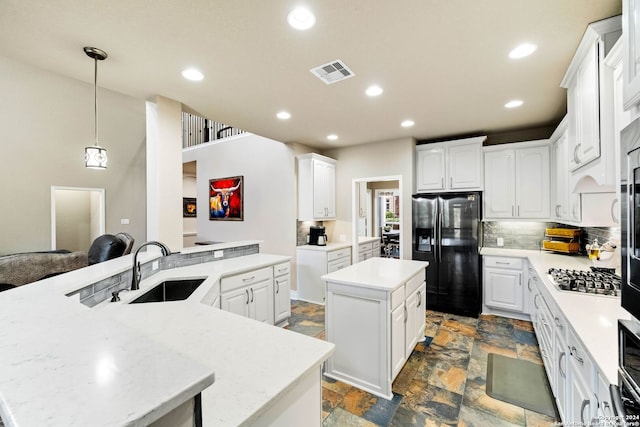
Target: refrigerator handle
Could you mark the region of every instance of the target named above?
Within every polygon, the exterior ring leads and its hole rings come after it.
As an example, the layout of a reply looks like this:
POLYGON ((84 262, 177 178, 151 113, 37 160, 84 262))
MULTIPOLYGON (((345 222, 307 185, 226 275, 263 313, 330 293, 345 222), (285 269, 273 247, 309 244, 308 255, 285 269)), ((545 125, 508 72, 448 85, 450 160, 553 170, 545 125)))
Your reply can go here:
POLYGON ((441 262, 442 260, 441 250, 442 244, 442 237, 441 233, 442 229, 442 215, 441 211, 438 215, 437 227, 438 227, 437 247, 438 251, 438 260, 436 261, 441 262))

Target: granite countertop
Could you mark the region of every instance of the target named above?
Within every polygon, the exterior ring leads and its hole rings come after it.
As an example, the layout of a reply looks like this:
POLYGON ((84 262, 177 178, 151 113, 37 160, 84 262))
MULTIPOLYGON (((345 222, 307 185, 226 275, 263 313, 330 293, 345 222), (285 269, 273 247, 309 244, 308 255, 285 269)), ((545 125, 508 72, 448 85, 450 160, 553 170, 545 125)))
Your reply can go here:
POLYGON ((22 425, 98 426, 103 425, 147 425, 202 391, 204 425, 237 425, 254 420, 300 378, 320 365, 334 350, 333 344, 245 318, 210 307, 220 277, 287 261, 290 257, 265 254, 256 254, 161 271, 140 283, 140 291, 122 292, 120 303, 103 303, 91 309, 64 294, 131 267, 132 259, 117 259, 0 293, 0 405, 0 413, 7 426, 22 425), (208 277, 186 301, 131 305, 126 304, 164 278, 208 277))
POLYGON ((426 261, 404 260, 374 257, 320 277, 327 282, 357 286, 387 291, 393 291, 399 287, 416 274, 423 270, 430 264, 426 261))
POLYGON ((349 248, 353 245, 349 242, 341 242, 337 243, 331 242, 323 246, 313 245, 307 245, 297 246, 296 249, 299 250, 315 251, 328 252, 345 248, 349 248))
POLYGON ((561 291, 553 285, 548 276, 549 267, 587 270, 591 264, 586 256, 566 255, 543 251, 490 248, 482 248, 481 255, 489 256, 505 256, 527 258, 541 279, 545 298, 551 298, 574 330, 577 336, 601 372, 611 384, 617 384, 618 354, 618 338, 617 319, 631 319, 630 314, 620 306, 620 298, 582 294, 575 292, 561 291))

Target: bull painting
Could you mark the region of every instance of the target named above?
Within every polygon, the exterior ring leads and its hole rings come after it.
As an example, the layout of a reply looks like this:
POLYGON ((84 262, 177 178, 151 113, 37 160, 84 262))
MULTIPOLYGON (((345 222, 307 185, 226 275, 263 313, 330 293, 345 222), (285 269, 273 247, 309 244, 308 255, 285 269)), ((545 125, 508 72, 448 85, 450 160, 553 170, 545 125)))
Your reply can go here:
POLYGON ((235 177, 209 180, 210 202, 210 220, 243 220, 243 188, 242 190, 243 176, 235 177))

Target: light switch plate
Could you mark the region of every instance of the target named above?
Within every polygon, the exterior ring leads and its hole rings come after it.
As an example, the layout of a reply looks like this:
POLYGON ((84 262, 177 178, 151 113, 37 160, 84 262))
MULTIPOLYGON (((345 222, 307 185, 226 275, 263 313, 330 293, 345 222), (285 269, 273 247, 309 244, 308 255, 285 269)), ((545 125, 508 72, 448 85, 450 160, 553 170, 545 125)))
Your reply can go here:
POLYGON ((504 245, 504 239, 502 237, 498 237, 497 240, 497 246, 499 247, 503 247, 504 245))
POLYGON ((213 253, 214 258, 222 258, 223 256, 223 250, 218 250, 214 251, 214 255, 213 253))

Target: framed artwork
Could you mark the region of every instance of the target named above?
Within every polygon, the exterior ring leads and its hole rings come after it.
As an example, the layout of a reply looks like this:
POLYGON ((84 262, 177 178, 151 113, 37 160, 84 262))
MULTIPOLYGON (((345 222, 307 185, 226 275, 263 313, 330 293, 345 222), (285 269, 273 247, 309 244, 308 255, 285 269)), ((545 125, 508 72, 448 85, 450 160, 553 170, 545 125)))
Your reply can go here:
POLYGON ((213 179, 209 181, 210 203, 209 220, 228 220, 243 221, 243 191, 243 176, 213 179))
POLYGON ((196 198, 189 198, 183 197, 183 217, 187 218, 188 217, 196 217, 197 211, 196 198))

